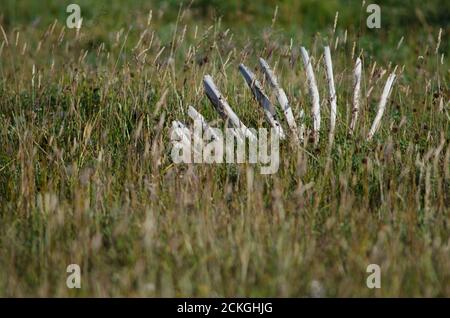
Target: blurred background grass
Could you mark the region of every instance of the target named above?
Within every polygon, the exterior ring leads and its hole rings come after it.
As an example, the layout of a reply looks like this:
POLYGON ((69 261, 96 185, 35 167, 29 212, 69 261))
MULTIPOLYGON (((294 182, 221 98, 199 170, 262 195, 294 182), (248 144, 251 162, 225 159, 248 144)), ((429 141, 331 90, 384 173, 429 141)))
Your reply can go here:
POLYGON ((266 0, 252 2, 235 0, 190 0, 186 1, 168 0, 135 0, 131 1, 109 0, 77 0, 45 0, 41 1, 27 0, 2 0, 0 11, 0 22, 5 29, 24 28, 30 27, 35 28, 44 27, 56 19, 62 23, 68 16, 65 9, 69 3, 76 3, 80 5, 85 26, 89 26, 90 31, 98 36, 100 43, 110 32, 125 28, 132 28, 136 22, 136 17, 145 12, 153 11, 153 23, 158 26, 158 33, 163 41, 170 41, 180 7, 189 8, 189 16, 186 22, 202 25, 210 25, 220 19, 223 28, 229 28, 243 40, 250 38, 257 40, 261 37, 262 31, 272 25, 275 9, 279 7, 274 27, 288 42, 291 37, 297 42, 310 45, 317 33, 326 37, 333 25, 336 13, 339 12, 337 29, 357 36, 358 44, 376 57, 398 62, 416 54, 408 46, 417 48, 417 44, 434 40, 440 27, 444 30, 441 48, 443 52, 449 52, 450 48, 447 36, 450 24, 450 0, 433 0, 429 1, 413 0, 400 1, 396 0, 363 1, 355 0, 284 0, 280 1, 266 0), (375 3, 381 6, 381 29, 370 29, 365 26, 367 17, 366 6, 371 3, 375 3), (399 50, 393 51, 403 36, 405 45, 399 50))

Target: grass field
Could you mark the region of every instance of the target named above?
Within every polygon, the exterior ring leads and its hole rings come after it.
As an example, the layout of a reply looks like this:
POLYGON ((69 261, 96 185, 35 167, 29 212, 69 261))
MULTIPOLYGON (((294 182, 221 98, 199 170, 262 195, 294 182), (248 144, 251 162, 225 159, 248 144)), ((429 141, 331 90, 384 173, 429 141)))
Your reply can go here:
POLYGON ((2 0, 0 16, 0 296, 242 296, 325 297, 450 296, 450 198, 449 59, 449 1, 380 1, 382 29, 366 28, 367 13, 359 1, 286 1, 278 2, 196 1, 179 5, 178 1, 30 1, 2 0), (299 45, 305 45, 313 59, 321 99, 322 123, 320 143, 315 147, 307 137, 301 146, 289 140, 281 143, 279 172, 272 175, 260 175, 258 166, 248 164, 178 165, 171 162, 170 126, 174 119, 190 124, 186 107, 193 105, 216 126, 224 125, 204 94, 202 78, 210 73, 238 115, 250 127, 268 127, 261 110, 238 71, 239 62, 247 64, 263 80, 258 64, 260 55, 273 65, 290 100, 298 123, 301 108, 306 112, 305 126, 312 127, 311 106, 299 45), (338 102, 336 136, 332 148, 328 142, 330 112, 322 46, 331 45, 338 102), (352 73, 357 55, 363 59, 362 103, 355 135, 348 136, 353 92, 352 73), (372 142, 366 140, 386 78, 396 68, 397 78, 380 127, 372 142), (80 4, 84 23, 79 31, 66 28, 66 6, 71 2, 80 4), (81 289, 66 288, 66 267, 70 264, 81 265, 81 289), (381 289, 368 289, 366 267, 373 262, 381 267, 381 289), (340 13, 334 30, 336 11, 340 13))

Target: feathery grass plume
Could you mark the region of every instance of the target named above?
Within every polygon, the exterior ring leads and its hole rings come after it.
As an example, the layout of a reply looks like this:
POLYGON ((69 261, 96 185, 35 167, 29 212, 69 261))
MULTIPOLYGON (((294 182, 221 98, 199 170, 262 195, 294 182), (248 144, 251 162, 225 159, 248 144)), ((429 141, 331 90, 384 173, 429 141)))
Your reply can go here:
POLYGON ((205 92, 208 98, 211 102, 219 114, 224 120, 228 121, 229 125, 237 129, 242 133, 244 138, 246 137, 252 140, 256 140, 256 136, 248 129, 234 112, 224 97, 218 89, 210 75, 205 75, 203 82, 204 84, 205 92))
POLYGON ((353 104, 351 120, 350 127, 350 131, 349 131, 351 135, 353 134, 355 130, 359 112, 360 107, 361 93, 361 82, 362 66, 362 62, 359 56, 356 60, 354 71, 353 92, 353 104))
POLYGON ((329 46, 325 46, 324 50, 325 60, 326 72, 326 76, 328 84, 329 91, 330 113, 330 129, 329 136, 330 144, 333 142, 336 122, 337 110, 337 97, 335 89, 333 70, 331 55, 329 46))
POLYGON ((255 76, 244 64, 240 64, 239 69, 247 84, 251 90, 254 97, 262 107, 267 121, 275 130, 281 139, 285 139, 285 135, 283 129, 277 119, 275 110, 269 99, 263 90, 261 83, 257 80, 255 76))
POLYGON ((380 101, 378 106, 378 110, 366 140, 370 141, 371 140, 378 129, 380 125, 381 121, 381 119, 385 110, 386 104, 392 90, 392 86, 396 77, 395 73, 391 73, 388 78, 384 87, 380 101))
POLYGON ((313 128, 313 134, 314 142, 317 146, 319 140, 320 124, 321 120, 320 113, 320 99, 315 77, 312 66, 311 60, 305 48, 301 46, 301 53, 307 77, 308 86, 312 101, 312 106, 313 128))
MULTIPOLYGON (((285 117, 289 127, 293 134, 297 142, 303 140, 303 129, 301 129, 301 134, 299 134, 296 122, 286 94, 284 90, 279 86, 278 80, 276 76, 266 61, 262 58, 260 58, 259 61, 262 69, 268 81, 275 92, 276 97, 285 117)), ((303 123, 301 123, 301 127, 303 127, 303 123)), ((302 116, 301 120, 303 120, 303 116, 302 116)), ((303 115, 303 110, 301 114, 303 115)))

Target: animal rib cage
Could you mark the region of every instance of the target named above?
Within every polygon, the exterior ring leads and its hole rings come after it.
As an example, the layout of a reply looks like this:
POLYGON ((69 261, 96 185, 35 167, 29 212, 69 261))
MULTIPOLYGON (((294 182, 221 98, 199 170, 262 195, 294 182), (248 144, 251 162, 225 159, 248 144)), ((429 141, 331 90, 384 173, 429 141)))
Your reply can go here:
MULTIPOLYGON (((294 138, 296 142, 301 143, 305 137, 304 111, 300 109, 300 124, 297 126, 287 95, 280 85, 277 77, 269 65, 264 59, 260 58, 259 63, 267 81, 272 89, 286 121, 287 125, 291 132, 290 136, 294 138)), ((203 81, 205 93, 222 119, 228 122, 230 126, 241 132, 240 138, 256 138, 253 133, 236 114, 218 88, 210 75, 206 75, 203 81)), ((273 104, 264 90, 263 86, 252 71, 243 64, 239 64, 239 70, 257 102, 262 108, 267 122, 272 127, 282 140, 288 136, 282 128, 273 104)), ((311 111, 313 124, 312 135, 315 146, 318 142, 321 125, 320 97, 310 57, 306 49, 302 46, 300 50, 306 75, 308 88, 312 106, 311 111)), ((324 60, 328 90, 328 98, 330 110, 330 141, 333 141, 336 124, 337 108, 338 102, 335 88, 332 62, 330 49, 327 45, 324 49, 324 60)), ((352 98, 351 121, 349 127, 349 135, 353 134, 357 125, 358 116, 360 108, 362 63, 361 59, 357 57, 353 74, 353 93, 352 98)), ((377 112, 367 136, 365 140, 370 141, 378 130, 396 77, 394 70, 387 79, 378 104, 377 112)), ((200 120, 205 131, 211 131, 210 136, 214 137, 213 132, 202 115, 194 107, 189 106, 189 116, 195 120, 200 120)), ((178 129, 181 136, 188 129, 182 122, 174 121, 173 129, 178 129)), ((186 136, 182 136, 185 142, 191 142, 186 136)))

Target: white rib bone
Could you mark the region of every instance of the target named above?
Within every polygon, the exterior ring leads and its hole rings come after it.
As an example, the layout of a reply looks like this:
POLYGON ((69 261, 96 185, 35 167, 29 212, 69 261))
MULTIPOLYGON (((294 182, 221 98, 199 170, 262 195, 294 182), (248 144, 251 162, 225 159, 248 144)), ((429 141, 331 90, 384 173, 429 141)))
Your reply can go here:
POLYGON ((234 112, 226 100, 220 92, 216 86, 211 76, 209 75, 205 75, 204 80, 204 84, 205 92, 207 96, 221 117, 225 120, 229 122, 229 124, 235 128, 240 130, 243 136, 248 138, 251 140, 257 140, 255 135, 246 127, 234 112))
POLYGON ((266 94, 264 92, 261 83, 257 80, 255 76, 244 64, 240 64, 239 69, 247 84, 251 90, 254 97, 262 107, 267 121, 275 130, 281 139, 285 139, 285 135, 283 130, 280 124, 276 118, 276 113, 274 108, 266 94))
POLYGON ((386 105, 388 99, 392 90, 392 88, 396 75, 393 73, 391 73, 388 78, 385 85, 378 107, 378 111, 376 116, 374 120, 368 135, 367 140, 369 141, 371 140, 378 129, 380 125, 381 121, 386 105))
POLYGON ((354 83, 353 104, 351 120, 350 129, 350 134, 353 134, 355 130, 360 106, 361 90, 360 91, 361 86, 361 82, 362 64, 361 59, 358 57, 356 61, 354 72, 354 80, 353 85, 354 83))
POLYGON ((317 144, 319 140, 320 123, 321 119, 320 114, 320 101, 319 94, 311 62, 308 53, 304 47, 301 47, 301 53, 307 77, 309 90, 311 96, 312 102, 313 131, 313 135, 315 144, 317 144))
POLYGON ((283 112, 289 127, 293 134, 295 139, 298 141, 303 139, 303 129, 301 135, 299 135, 297 127, 294 116, 285 92, 279 85, 278 80, 276 76, 266 61, 262 58, 259 59, 261 68, 262 68, 264 73, 272 88, 274 89, 276 97, 281 108, 283 112))
POLYGON ((172 128, 176 135, 180 140, 182 142, 186 144, 186 145, 190 145, 191 142, 189 137, 185 129, 188 129, 179 121, 173 121, 172 124, 172 128))
POLYGON ((335 89, 332 60, 329 46, 325 46, 324 50, 325 60, 326 72, 329 91, 330 107, 330 142, 332 142, 334 135, 336 121, 337 111, 337 97, 335 89))
POLYGON ((204 133, 210 136, 215 140, 221 140, 221 137, 217 135, 215 131, 209 126, 205 119, 193 106, 189 106, 188 111, 189 116, 195 121, 198 120, 201 122, 204 133))

